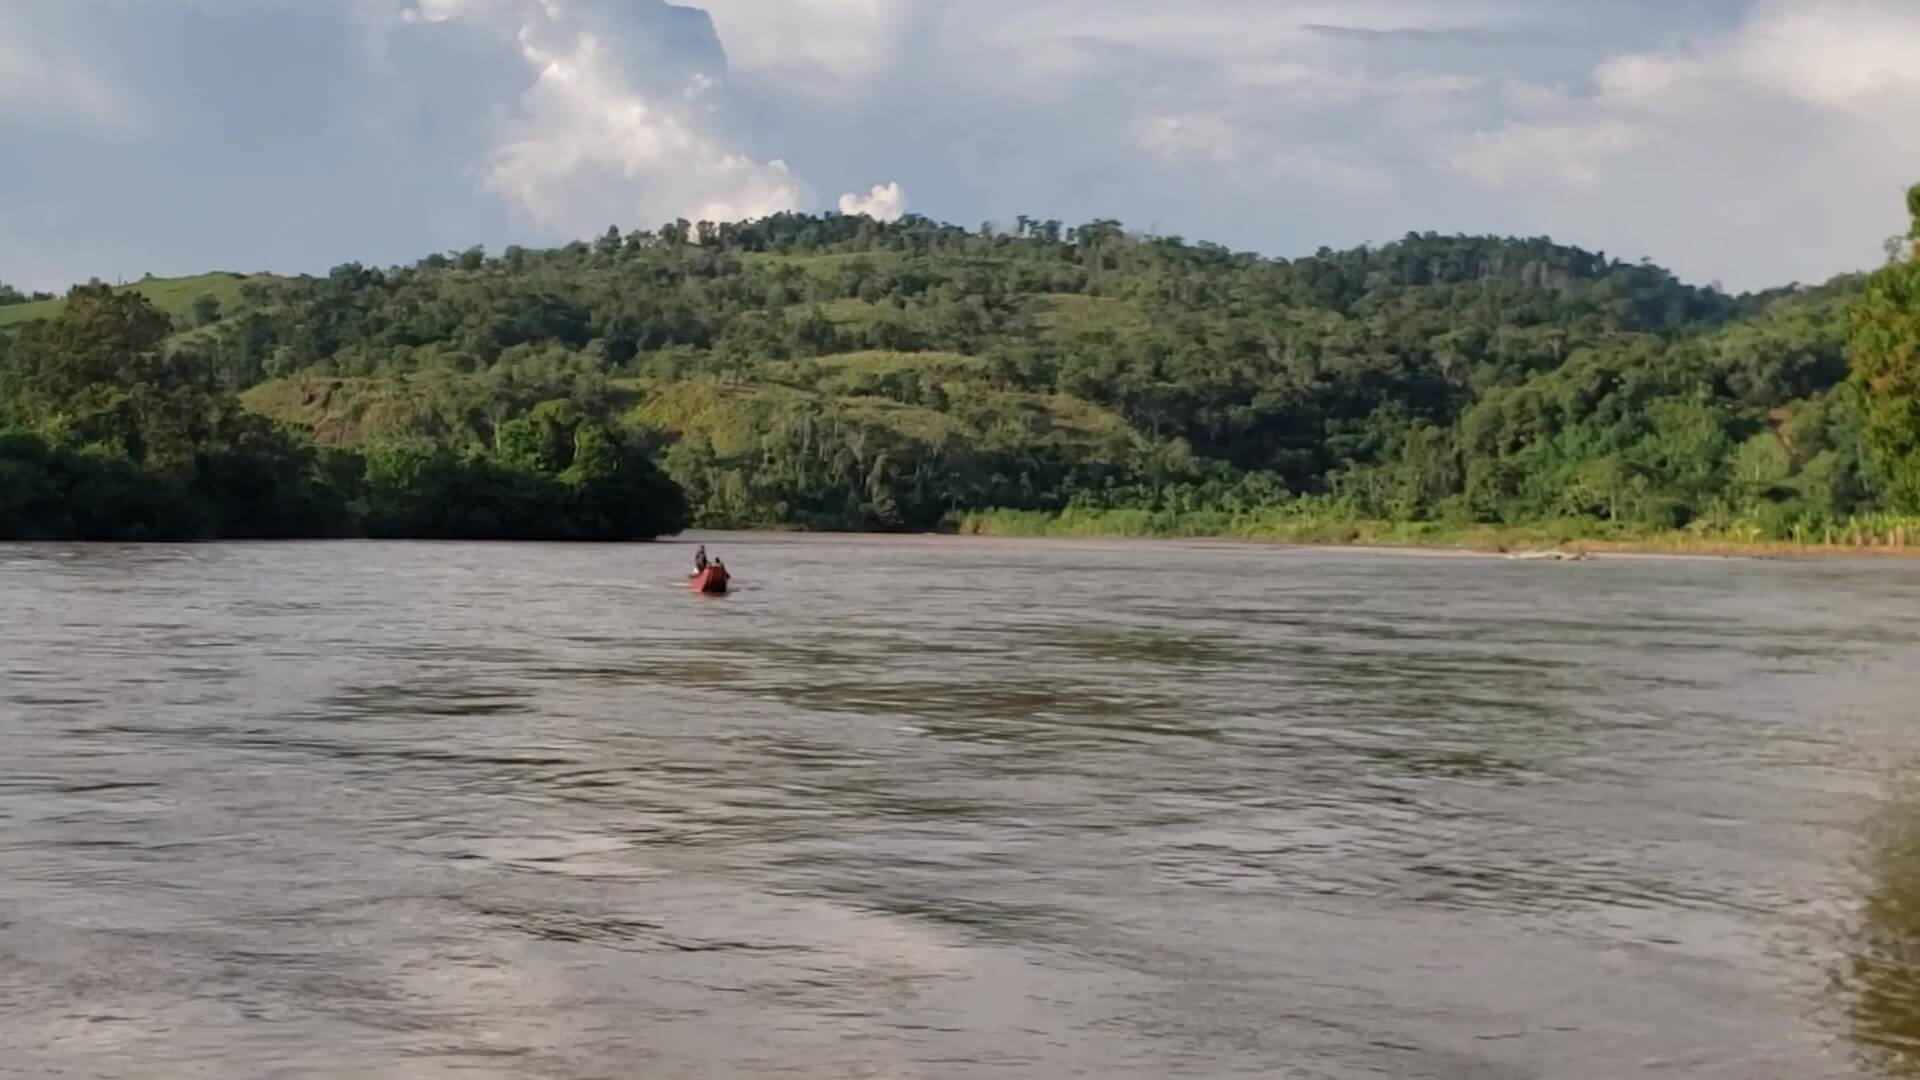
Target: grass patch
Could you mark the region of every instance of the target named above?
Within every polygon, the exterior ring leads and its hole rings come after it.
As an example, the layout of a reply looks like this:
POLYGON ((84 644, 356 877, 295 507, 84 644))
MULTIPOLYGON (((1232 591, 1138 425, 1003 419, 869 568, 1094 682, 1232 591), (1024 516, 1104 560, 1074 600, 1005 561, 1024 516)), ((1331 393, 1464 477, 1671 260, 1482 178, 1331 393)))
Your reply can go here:
POLYGON ((990 365, 981 358, 950 352, 910 352, 864 351, 789 362, 773 369, 775 379, 807 386, 827 394, 850 396, 893 396, 887 389, 908 379, 920 384, 986 383, 990 365))
POLYGON ((1563 520, 1520 526, 1381 521, 1305 513, 1284 506, 1251 511, 1174 512, 1133 509, 1072 509, 1059 513, 992 511, 956 515, 947 524, 960 534, 1010 537, 1205 538, 1302 544, 1425 547, 1500 553, 1539 551, 1645 553, 1760 556, 1827 555, 1920 555, 1920 519, 1873 516, 1826 529, 1803 531, 1798 539, 1764 538, 1748 530, 1682 530, 1647 532, 1609 528, 1598 522, 1563 520))
MULTIPOLYGON (((706 380, 637 384, 642 401, 625 415, 626 423, 676 437, 705 436, 723 456, 751 449, 760 432, 809 410, 880 425, 909 438, 930 443, 958 440, 988 445, 1003 434, 1104 451, 1136 436, 1121 417, 1103 408, 1071 397, 994 391, 977 384, 948 384, 959 389, 945 410, 866 393, 842 394, 830 379, 818 389, 765 383, 737 384, 706 380)), ((957 354, 849 354, 855 363, 892 363, 884 357, 934 357, 933 363, 957 363, 965 370, 975 359, 957 354)))
MULTIPOLYGON (((183 323, 191 317, 193 305, 199 297, 209 295, 219 301, 222 311, 232 311, 240 305, 242 288, 248 281, 267 282, 275 280, 274 275, 260 274, 250 276, 226 271, 178 278, 151 278, 118 287, 118 291, 131 291, 145 296, 157 309, 183 323)), ((56 317, 65 307, 64 297, 55 299, 0 307, 0 328, 35 320, 56 317)))
MULTIPOLYGON (((434 370, 404 376, 381 378, 311 375, 263 382, 241 393, 241 405, 257 414, 305 428, 323 445, 350 446, 396 438, 427 437, 457 446, 489 444, 493 423, 502 417, 489 409, 482 377, 434 370)), ((615 386, 613 399, 616 403, 639 396, 633 387, 615 386)))
POLYGON ((848 263, 864 260, 878 268, 893 267, 901 261, 901 255, 891 252, 848 252, 817 254, 790 254, 771 252, 750 252, 740 255, 744 266, 770 269, 797 268, 814 277, 826 279, 838 278, 848 263))
POLYGON ((988 370, 987 362, 982 358, 954 352, 902 352, 877 350, 822 356, 805 363, 815 369, 850 374, 884 374, 909 370, 924 374, 955 374, 969 376, 984 376, 988 370))
POLYGON ((841 297, 830 300, 817 302, 804 301, 794 303, 781 310, 789 320, 798 321, 808 316, 817 308, 828 321, 841 328, 864 328, 903 314, 907 310, 890 303, 869 302, 855 297, 841 297))
POLYGON ((1055 292, 1035 297, 1028 305, 1027 314, 1037 328, 1048 334, 1069 337, 1092 333, 1109 332, 1122 337, 1145 333, 1151 329, 1152 321, 1148 312, 1133 302, 1114 298, 1055 292))
POLYGON ((241 404, 250 411, 312 431, 315 441, 323 445, 344 446, 359 445, 382 438, 418 434, 445 435, 448 425, 421 397, 400 380, 311 376, 264 382, 241 393, 241 404))

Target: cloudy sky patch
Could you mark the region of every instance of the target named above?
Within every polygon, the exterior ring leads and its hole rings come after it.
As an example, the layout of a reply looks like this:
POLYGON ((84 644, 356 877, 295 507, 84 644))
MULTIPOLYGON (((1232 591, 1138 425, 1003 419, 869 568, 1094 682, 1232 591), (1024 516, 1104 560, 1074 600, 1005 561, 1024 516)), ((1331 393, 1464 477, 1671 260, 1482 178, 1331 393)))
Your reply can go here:
POLYGON ((1098 218, 1279 255, 1392 239, 1410 230, 1543 234, 1740 288, 1813 280, 1872 264, 1902 222, 1900 193, 1920 168, 1920 7, 1906 0, 969 0, 207 0, 0 0, 0 279, 34 287, 220 268, 319 272, 341 261, 404 262, 439 249, 556 242, 667 221, 836 208, 894 218, 906 210, 968 224, 1026 214, 1075 222, 1098 218))

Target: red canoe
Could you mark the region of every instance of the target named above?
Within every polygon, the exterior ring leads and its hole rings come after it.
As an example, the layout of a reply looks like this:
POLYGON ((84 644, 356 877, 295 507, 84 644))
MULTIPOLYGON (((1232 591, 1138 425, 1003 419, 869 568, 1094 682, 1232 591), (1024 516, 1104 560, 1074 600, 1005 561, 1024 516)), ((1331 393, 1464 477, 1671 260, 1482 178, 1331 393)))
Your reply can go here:
POLYGON ((729 575, 720 567, 710 566, 693 577, 689 587, 694 591, 709 594, 724 594, 727 590, 729 575))

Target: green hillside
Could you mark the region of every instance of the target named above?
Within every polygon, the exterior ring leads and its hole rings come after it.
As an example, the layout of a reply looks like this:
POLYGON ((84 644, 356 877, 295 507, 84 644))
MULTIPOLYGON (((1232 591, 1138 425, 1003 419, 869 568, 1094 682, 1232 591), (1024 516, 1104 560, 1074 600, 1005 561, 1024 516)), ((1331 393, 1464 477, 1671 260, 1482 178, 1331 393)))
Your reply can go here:
MULTIPOLYGON (((174 319, 182 330, 195 325, 195 304, 206 296, 217 302, 221 311, 231 311, 243 305, 242 288, 249 282, 263 284, 278 280, 274 275, 216 272, 181 278, 150 278, 120 287, 122 291, 135 293, 145 298, 156 308, 174 319)), ((57 315, 66 306, 63 297, 10 305, 0 305, 0 328, 57 315)))
MULTIPOLYGON (((386 270, 348 264, 321 278, 208 276, 131 287, 169 318, 176 361, 332 451, 366 456, 409 445, 466 460, 535 463, 559 477, 582 450, 539 439, 611 439, 647 449, 686 494, 695 521, 712 525, 921 529, 1004 510, 1029 523, 1070 510, 1081 525, 1119 511, 1179 527, 1290 516, 1489 528, 1551 526, 1555 535, 1624 535, 1683 529, 1714 535, 1806 537, 1909 508, 1891 470, 1898 424, 1848 376, 1861 298, 1879 296, 1863 275, 1738 297, 1681 282, 1662 269, 1536 239, 1416 235, 1382 246, 1280 260, 1126 232, 1115 222, 1026 222, 1011 236, 927 222, 786 214, 756 222, 619 233, 549 251, 457 252, 386 270)), ((59 309, 45 302, 0 308, 13 329, 59 309)))

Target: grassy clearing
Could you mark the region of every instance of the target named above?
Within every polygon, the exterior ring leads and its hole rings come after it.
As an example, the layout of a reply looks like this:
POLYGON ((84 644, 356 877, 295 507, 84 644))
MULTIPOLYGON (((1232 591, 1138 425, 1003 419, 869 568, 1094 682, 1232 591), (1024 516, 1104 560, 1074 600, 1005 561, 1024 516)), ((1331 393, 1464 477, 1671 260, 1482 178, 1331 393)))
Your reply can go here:
POLYGON ((762 426, 759 420, 770 412, 817 397, 805 391, 773 385, 743 385, 704 380, 643 384, 639 403, 625 414, 624 421, 631 426, 665 433, 677 439, 696 435, 706 437, 717 453, 725 457, 751 450, 762 426))
POLYGON ((984 378, 988 372, 988 363, 982 358, 954 352, 903 352, 871 350, 825 356, 802 363, 816 370, 853 375, 885 375, 890 373, 912 371, 917 373, 984 378))
POLYGON ((1126 436, 1125 422, 1112 413, 1070 398, 980 391, 978 397, 947 411, 905 403, 884 396, 836 393, 830 385, 818 391, 767 384, 745 385, 700 381, 656 383, 643 390, 641 402, 625 416, 627 423, 678 437, 705 436, 722 455, 746 451, 768 427, 816 410, 890 429, 905 437, 924 443, 979 442, 991 437, 981 418, 992 416, 1000 423, 1021 426, 1026 432, 1047 434, 1064 445, 1087 445, 1126 436))
POLYGON ((892 252, 852 252, 813 254, 788 254, 769 252, 751 252, 741 255, 741 262, 748 267, 772 269, 788 267, 799 269, 816 278, 837 278, 849 262, 864 261, 878 267, 897 266, 902 257, 892 252))
POLYGON ((902 314, 906 310, 889 303, 870 302, 854 297, 842 297, 820 302, 799 302, 791 304, 781 311, 788 320, 797 321, 808 316, 817 309, 828 321, 841 328, 862 328, 871 326, 888 318, 902 314))
POLYGON ((1065 337, 1108 331, 1122 337, 1144 333, 1151 329, 1151 318, 1145 310, 1133 302, 1113 298, 1067 293, 1054 293, 1036 297, 1026 309, 1035 326, 1051 335, 1065 337))
MULTIPOLYGON (((491 439, 491 424, 501 417, 489 404, 489 389, 484 377, 428 370, 402 377, 363 377, 312 375, 266 381, 241 393, 241 404, 251 412, 310 430, 321 445, 350 446, 395 439, 426 437, 459 444, 486 443, 491 439)), ((616 408, 639 398, 640 390, 629 380, 613 386, 612 402, 616 408)))
POLYGON ((1539 551, 1691 554, 1741 556, 1870 555, 1920 556, 1920 520, 1877 516, 1806 534, 1799 540, 1762 538, 1750 530, 1656 532, 1596 531, 1596 523, 1570 520, 1531 526, 1454 525, 1435 522, 1390 522, 1322 516, 1277 508, 1259 511, 1178 513, 1141 510, 1070 510, 1057 514, 999 511, 958 515, 948 523, 960 534, 1015 537, 1204 538, 1323 545, 1434 547, 1493 553, 1539 551))
POLYGON ((952 385, 962 383, 984 383, 989 373, 987 362, 980 358, 952 352, 916 352, 863 351, 767 365, 766 374, 772 381, 805 386, 830 395, 861 396, 883 395, 907 383, 952 385))
MULTIPOLYGON (((208 294, 218 300, 223 310, 232 310, 240 304, 241 287, 249 281, 271 282, 275 276, 263 274, 249 275, 227 272, 216 272, 182 278, 151 278, 120 287, 122 291, 136 292, 144 296, 159 310, 181 321, 189 319, 195 300, 208 294)), ((64 309, 65 299, 55 299, 0 307, 0 328, 56 316, 64 309)))
POLYGON ((52 299, 4 306, 0 306, 0 328, 55 316, 64 308, 64 300, 52 299))
POLYGON ((359 445, 385 438, 429 432, 443 435, 449 426, 420 395, 398 380, 312 376, 262 383, 242 393, 241 402, 249 411, 309 429, 318 443, 333 446, 359 445))

